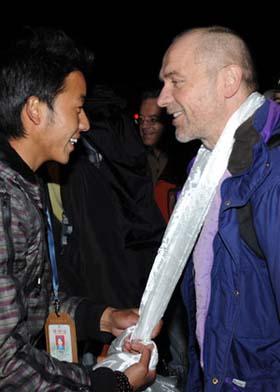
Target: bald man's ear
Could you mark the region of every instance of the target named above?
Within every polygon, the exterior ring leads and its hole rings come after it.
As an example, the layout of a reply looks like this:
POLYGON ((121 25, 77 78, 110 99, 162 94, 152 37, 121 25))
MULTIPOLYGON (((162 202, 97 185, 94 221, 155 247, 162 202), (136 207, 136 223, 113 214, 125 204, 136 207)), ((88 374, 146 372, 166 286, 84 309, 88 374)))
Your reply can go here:
POLYGON ((230 98, 235 95, 238 90, 239 90, 242 78, 242 70, 239 65, 232 64, 223 68, 223 72, 224 90, 224 95, 226 98, 230 98))
POLYGON ((35 125, 39 125, 41 121, 41 111, 42 109, 40 100, 36 96, 32 96, 27 99, 23 109, 23 114, 25 118, 29 121, 30 121, 35 125))

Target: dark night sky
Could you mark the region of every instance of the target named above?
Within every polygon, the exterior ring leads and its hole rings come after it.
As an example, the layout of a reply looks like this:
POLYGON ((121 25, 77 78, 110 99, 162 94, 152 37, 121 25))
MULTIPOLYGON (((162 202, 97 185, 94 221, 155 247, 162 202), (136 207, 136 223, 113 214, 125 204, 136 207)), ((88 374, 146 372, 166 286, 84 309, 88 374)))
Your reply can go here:
POLYGON ((205 9, 202 2, 200 13, 177 6, 161 11, 162 15, 142 6, 141 11, 137 10, 132 11, 126 10, 128 16, 121 15, 115 18, 107 18, 102 14, 97 14, 91 22, 85 23, 82 27, 64 26, 68 32, 78 37, 94 49, 96 57, 96 77, 102 78, 110 84, 116 86, 123 95, 133 102, 145 85, 158 82, 158 75, 163 54, 174 36, 186 29, 197 26, 219 24, 232 28, 242 35, 251 49, 258 73, 261 91, 270 88, 280 71, 280 58, 279 54, 280 42, 280 15, 273 11, 273 2, 268 12, 254 10, 254 15, 245 15, 240 6, 235 2, 227 2, 224 11, 212 9, 205 9), (235 9, 226 9, 231 7, 235 9))
MULTIPOLYGON (((191 27, 215 24, 227 26, 234 29, 244 37, 252 52, 256 65, 259 77, 261 92, 271 87, 276 77, 280 72, 279 50, 280 46, 280 18, 276 6, 270 1, 270 10, 251 10, 245 14, 243 7, 236 2, 226 2, 223 7, 207 3, 207 8, 203 2, 199 2, 197 11, 189 9, 188 2, 177 1, 156 11, 151 9, 152 2, 137 2, 129 6, 123 6, 119 3, 93 3, 86 6, 77 4, 72 8, 68 7, 59 9, 51 7, 49 3, 39 3, 40 11, 37 17, 31 16, 27 9, 17 10, 17 15, 21 16, 20 21, 13 19, 14 23, 7 27, 0 27, 1 41, 20 24, 43 25, 61 27, 74 38, 79 40, 94 51, 96 60, 94 72, 97 80, 101 80, 114 87, 125 98, 129 101, 131 107, 136 100, 141 89, 148 85, 157 83, 162 56, 174 36, 180 32, 191 27)), ((159 6, 160 2, 153 4, 153 8, 159 6)))

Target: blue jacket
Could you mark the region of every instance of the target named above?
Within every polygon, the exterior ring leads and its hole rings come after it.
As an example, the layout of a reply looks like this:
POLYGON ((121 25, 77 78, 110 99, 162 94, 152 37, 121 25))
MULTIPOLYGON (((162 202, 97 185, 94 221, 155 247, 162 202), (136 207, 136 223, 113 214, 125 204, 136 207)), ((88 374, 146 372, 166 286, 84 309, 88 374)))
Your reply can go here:
POLYGON ((205 328, 204 351, 204 368, 202 372, 199 362, 199 351, 195 333, 196 316, 194 283, 193 278, 193 264, 191 259, 187 266, 182 286, 183 297, 188 312, 189 330, 189 356, 190 366, 186 392, 227 392, 231 391, 262 392, 280 392, 280 177, 280 147, 268 148, 263 139, 263 130, 267 121, 274 122, 270 130, 270 140, 274 141, 280 138, 280 107, 267 100, 262 107, 236 131, 235 142, 228 166, 232 176, 224 181, 221 188, 222 201, 219 216, 219 227, 213 243, 214 259, 211 277, 211 298, 205 328), (265 260, 258 257, 240 236, 236 209, 243 206, 250 202, 255 230, 261 249, 265 256, 265 260), (274 121, 270 121, 272 110, 274 114, 274 121))

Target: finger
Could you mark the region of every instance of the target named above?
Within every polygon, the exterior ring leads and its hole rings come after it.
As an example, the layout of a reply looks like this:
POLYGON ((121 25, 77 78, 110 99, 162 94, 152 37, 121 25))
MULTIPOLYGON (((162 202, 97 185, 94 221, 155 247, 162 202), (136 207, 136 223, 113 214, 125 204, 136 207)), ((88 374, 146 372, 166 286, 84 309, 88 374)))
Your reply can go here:
POLYGON ((138 352, 138 353, 142 353, 144 345, 141 343, 139 343, 135 341, 131 342, 131 349, 138 352))
POLYGON ((143 349, 144 345, 140 343, 131 343, 129 347, 127 345, 126 347, 130 353, 134 354, 138 354, 143 352, 143 349))
POLYGON ((144 346, 142 345, 144 345, 140 339, 134 339, 130 340, 131 345, 132 344, 136 344, 144 346))
POLYGON ((148 367, 150 361, 151 355, 151 350, 149 346, 144 346, 143 349, 140 359, 140 361, 139 362, 146 367, 148 367))
MULTIPOLYGON (((137 349, 133 348, 131 344, 124 344, 122 348, 122 349, 124 352, 128 352, 132 354, 138 354, 140 353, 139 349, 135 350, 137 349)), ((141 352, 143 351, 141 346, 141 352)))
POLYGON ((129 352, 130 350, 131 352, 131 344, 129 342, 125 342, 123 346, 123 351, 129 352))
POLYGON ((124 345, 129 344, 131 344, 131 334, 130 334, 126 337, 125 337, 124 341, 124 345))

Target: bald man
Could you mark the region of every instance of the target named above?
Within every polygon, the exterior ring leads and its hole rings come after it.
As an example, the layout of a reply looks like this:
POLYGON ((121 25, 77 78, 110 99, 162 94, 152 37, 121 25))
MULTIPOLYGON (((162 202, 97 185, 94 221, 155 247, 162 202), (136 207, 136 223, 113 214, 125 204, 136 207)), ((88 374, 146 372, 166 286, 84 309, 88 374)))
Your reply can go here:
POLYGON ((184 143, 194 139, 201 139, 202 145, 186 185, 195 200, 205 207, 204 212, 193 208, 187 221, 182 220, 182 226, 186 231, 186 246, 190 244, 189 232, 193 233, 196 242, 186 268, 182 288, 189 321, 189 358, 190 364, 186 392, 239 391, 260 391, 265 392, 280 391, 280 260, 280 151, 277 143, 280 138, 280 106, 274 104, 256 92, 257 85, 253 63, 247 46, 239 36, 229 29, 217 26, 192 29, 177 36, 165 53, 160 73, 163 85, 158 101, 159 106, 164 107, 173 118, 177 139, 184 143), (202 227, 193 228, 197 222, 201 222, 202 227))

